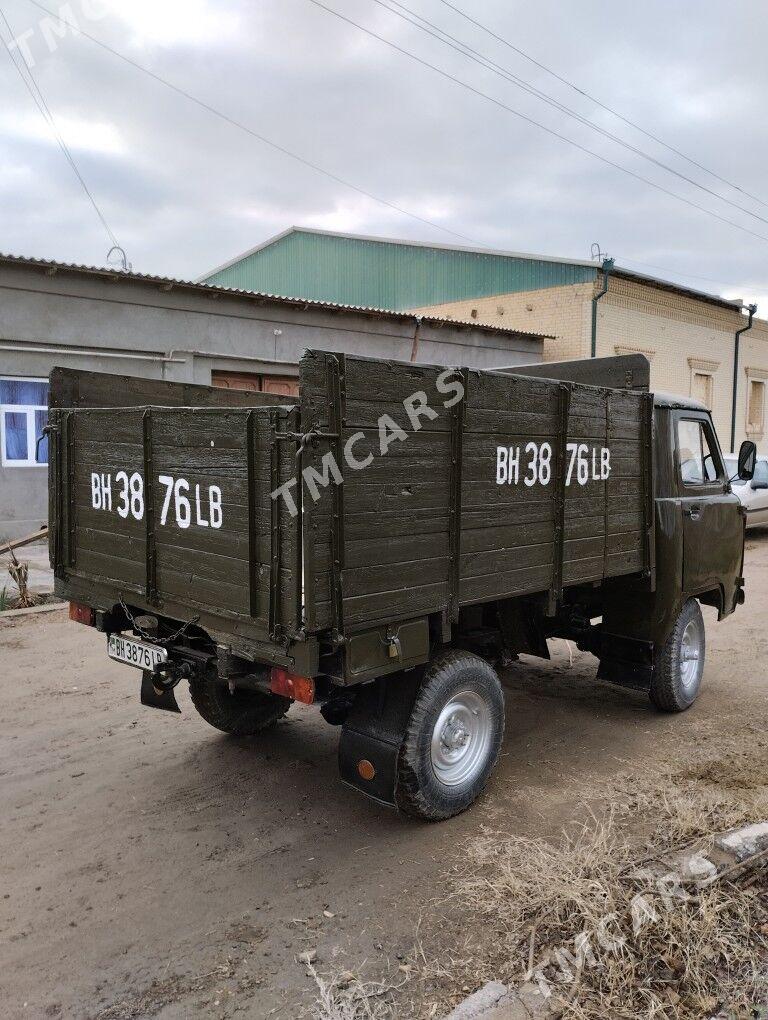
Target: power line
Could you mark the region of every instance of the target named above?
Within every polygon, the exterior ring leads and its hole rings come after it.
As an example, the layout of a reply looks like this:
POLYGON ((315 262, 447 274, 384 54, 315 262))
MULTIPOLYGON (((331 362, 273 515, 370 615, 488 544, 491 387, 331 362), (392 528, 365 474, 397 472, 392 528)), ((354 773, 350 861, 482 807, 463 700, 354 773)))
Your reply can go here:
POLYGON ((82 27, 73 25, 65 16, 63 10, 56 14, 38 0, 28 0, 32 5, 67 24, 71 28, 76 28, 77 33, 174 92, 228 124, 246 133, 255 139, 297 162, 379 204, 430 227, 471 243, 476 243, 474 239, 466 236, 416 214, 365 189, 275 142, 239 121, 224 113, 180 86, 174 84, 86 31, 82 27))
POLYGON ((480 22, 447 0, 439 0, 447 7, 491 37, 522 57, 613 116, 722 183, 730 187, 763 206, 768 208, 768 202, 752 194, 703 165, 630 119, 562 76, 480 22))
MULTIPOLYGON (((53 133, 60 148, 102 224, 113 247, 120 247, 118 241, 82 175, 67 145, 56 124, 55 119, 31 70, 27 65, 18 63, 12 51, 10 44, 6 42, 5 45, 12 63, 43 118, 53 133)), ((0 14, 12 41, 15 37, 12 29, 3 9, 0 7, 0 14)))
POLYGON ((674 192, 634 171, 615 162, 532 118, 501 101, 418 56, 326 5, 319 0, 308 0, 312 4, 379 41, 419 64, 432 70, 444 78, 526 122, 633 178, 687 205, 758 239, 768 242, 768 238, 697 203, 674 192))
POLYGON ((518 88, 577 121, 593 131, 711 196, 768 225, 768 219, 699 182, 601 126, 542 91, 430 21, 397 0, 391 0, 398 11, 382 0, 371 1, 467 58, 498 75, 518 88))

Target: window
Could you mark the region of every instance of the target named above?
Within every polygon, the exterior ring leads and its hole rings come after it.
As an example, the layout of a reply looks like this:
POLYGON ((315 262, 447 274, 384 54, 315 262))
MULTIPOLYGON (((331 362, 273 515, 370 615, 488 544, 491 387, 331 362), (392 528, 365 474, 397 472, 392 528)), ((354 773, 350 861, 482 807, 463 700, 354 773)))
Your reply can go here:
POLYGON ((678 423, 678 450, 681 478, 685 485, 699 485, 718 480, 719 474, 718 464, 720 458, 716 459, 705 428, 701 420, 681 419, 678 423))
POLYGON ((4 466, 18 467, 47 465, 48 459, 48 437, 44 438, 37 453, 36 450, 37 440, 47 423, 48 415, 48 382, 44 380, 0 377, 0 462, 4 466))
POLYGON ((765 382, 758 380, 749 380, 747 428, 748 433, 762 435, 764 430, 764 400, 765 382))
POLYGON ((710 411, 712 408, 713 386, 713 375, 706 373, 694 372, 692 380, 692 395, 695 399, 701 401, 710 411))

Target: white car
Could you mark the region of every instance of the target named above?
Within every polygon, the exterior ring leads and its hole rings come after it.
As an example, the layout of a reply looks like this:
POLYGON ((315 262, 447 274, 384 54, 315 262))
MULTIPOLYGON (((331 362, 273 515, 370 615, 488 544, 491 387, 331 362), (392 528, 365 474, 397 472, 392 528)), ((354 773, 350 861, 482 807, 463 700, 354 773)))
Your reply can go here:
POLYGON ((725 458, 726 469, 729 477, 733 479, 731 483, 734 492, 739 498, 746 510, 747 516, 746 524, 747 528, 768 524, 768 456, 758 455, 753 480, 745 481, 734 477, 737 472, 737 458, 734 454, 725 458))

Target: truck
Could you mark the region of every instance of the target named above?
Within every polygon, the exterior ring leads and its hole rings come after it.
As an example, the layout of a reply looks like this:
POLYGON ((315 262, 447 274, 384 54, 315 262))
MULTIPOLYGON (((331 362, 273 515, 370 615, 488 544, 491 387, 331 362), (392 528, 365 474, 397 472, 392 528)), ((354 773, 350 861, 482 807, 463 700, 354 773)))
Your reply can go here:
MULTIPOLYGON (((312 349, 301 358, 299 399, 54 369, 49 421, 50 554, 57 595, 70 603, 70 618, 104 634, 106 655, 135 669, 143 705, 179 713, 175 687, 188 682, 193 705, 205 721, 224 733, 256 738, 283 718, 294 703, 316 704, 327 723, 340 726, 339 767, 344 783, 419 820, 443 820, 469 807, 483 790, 499 756, 504 729, 504 696, 499 674, 524 654, 549 659, 549 639, 564 638, 597 657, 599 679, 647 694, 658 710, 681 713, 695 703, 703 678, 706 641, 701 605, 714 607, 720 621, 744 601, 744 513, 733 491, 709 409, 692 399, 651 392, 648 361, 636 355, 490 371, 378 360, 312 349)), ((747 481, 755 470, 756 446, 747 440, 739 452, 737 476, 747 481)))

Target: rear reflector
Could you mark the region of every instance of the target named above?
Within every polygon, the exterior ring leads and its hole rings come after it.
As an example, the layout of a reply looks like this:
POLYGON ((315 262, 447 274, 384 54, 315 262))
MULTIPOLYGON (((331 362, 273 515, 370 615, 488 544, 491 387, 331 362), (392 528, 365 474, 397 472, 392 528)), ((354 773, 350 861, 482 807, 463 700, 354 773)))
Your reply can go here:
POLYGON ((88 626, 95 626, 95 611, 90 607, 80 604, 74 602, 70 602, 69 611, 69 618, 73 621, 88 626))
POLYGON ((313 679, 293 674, 280 668, 276 667, 271 670, 270 681, 270 690, 278 695, 308 704, 313 704, 315 696, 315 684, 313 679))

